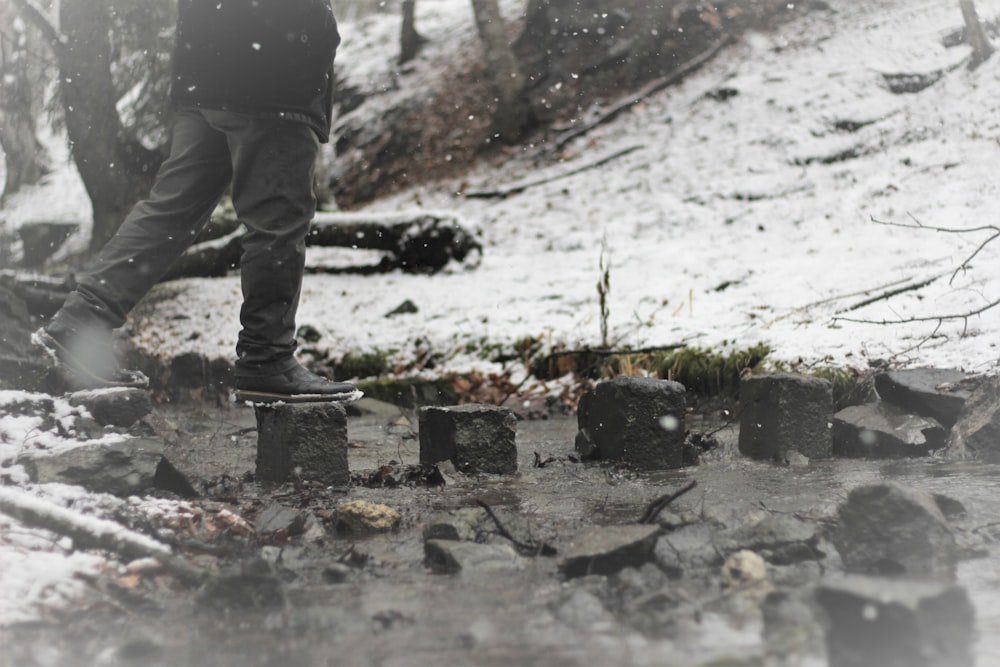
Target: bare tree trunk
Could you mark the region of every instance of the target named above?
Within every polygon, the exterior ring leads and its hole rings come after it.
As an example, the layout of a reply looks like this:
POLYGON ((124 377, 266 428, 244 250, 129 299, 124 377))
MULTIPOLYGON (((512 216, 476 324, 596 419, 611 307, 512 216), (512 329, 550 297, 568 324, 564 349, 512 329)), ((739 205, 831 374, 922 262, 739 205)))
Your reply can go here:
POLYGON ((0 91, 0 141, 6 160, 6 177, 1 199, 15 192, 22 186, 34 184, 48 171, 44 149, 37 139, 35 119, 41 104, 40 92, 32 85, 39 80, 43 66, 38 62, 39 54, 32 55, 29 48, 28 33, 24 25, 14 21, 16 14, 12 5, 3 2, 0 6, 0 25, 9 26, 9 32, 0 33, 0 77, 3 81, 0 91))
POLYGON ((994 49, 986 35, 985 30, 980 20, 973 0, 959 0, 961 9, 965 23, 967 41, 972 47, 973 51, 969 66, 973 70, 990 57, 994 49))
POLYGON ((501 16, 497 0, 472 0, 477 29, 483 47, 486 73, 491 80, 494 91, 494 108, 492 120, 493 137, 505 143, 515 143, 529 127, 532 119, 530 106, 525 94, 527 81, 514 54, 507 36, 505 24, 501 16))
POLYGON ((417 32, 415 24, 415 4, 416 0, 403 0, 402 5, 402 23, 400 41, 400 54, 398 60, 398 64, 402 65, 415 58, 423 45, 427 40, 417 32))
POLYGON ((112 237, 133 205, 148 192, 162 158, 160 154, 146 148, 135 138, 125 132, 116 107, 119 97, 111 76, 110 8, 108 0, 63 0, 59 4, 59 22, 63 29, 61 33, 27 0, 12 0, 24 16, 43 32, 55 54, 59 70, 60 91, 73 158, 91 201, 93 216, 93 230, 89 248, 94 253, 112 237))

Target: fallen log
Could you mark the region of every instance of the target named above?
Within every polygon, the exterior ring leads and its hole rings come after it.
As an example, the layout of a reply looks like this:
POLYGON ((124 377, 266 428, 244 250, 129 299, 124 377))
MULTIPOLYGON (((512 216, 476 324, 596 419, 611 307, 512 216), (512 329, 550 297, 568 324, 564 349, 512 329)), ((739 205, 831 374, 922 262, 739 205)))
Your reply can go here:
POLYGON ((208 573, 175 556, 167 546, 147 536, 127 529, 115 522, 84 515, 12 488, 0 488, 0 511, 28 526, 48 530, 61 536, 70 537, 76 549, 91 549, 109 552, 123 559, 153 558, 182 582, 189 585, 199 585, 208 579, 208 573))
MULTIPOLYGON (((381 217, 364 214, 317 212, 306 240, 307 246, 340 247, 383 251, 387 255, 378 266, 379 270, 387 271, 398 268, 409 272, 432 273, 441 269, 451 261, 464 261, 473 253, 482 253, 481 244, 459 222, 454 216, 421 212, 417 214, 397 214, 381 217)), ((192 246, 174 264, 162 280, 171 280, 184 277, 216 277, 224 275, 239 266, 243 229, 239 229, 225 236, 192 246)))

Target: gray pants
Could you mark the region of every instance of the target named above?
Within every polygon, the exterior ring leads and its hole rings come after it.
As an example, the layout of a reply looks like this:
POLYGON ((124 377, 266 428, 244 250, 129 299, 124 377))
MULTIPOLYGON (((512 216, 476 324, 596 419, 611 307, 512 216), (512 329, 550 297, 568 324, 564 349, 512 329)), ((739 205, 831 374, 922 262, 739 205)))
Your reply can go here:
POLYGON ((316 206, 313 190, 314 170, 320 144, 313 130, 303 123, 212 110, 188 109, 178 111, 169 158, 162 165, 148 199, 138 203, 103 250, 47 328, 51 330, 77 331, 94 326, 117 328, 124 324, 128 313, 189 246, 206 223, 230 182, 235 210, 248 231, 243 238, 241 268, 243 303, 240 315, 242 329, 237 340, 237 376, 255 376, 281 373, 295 366, 295 318, 301 290, 306 234, 316 206))

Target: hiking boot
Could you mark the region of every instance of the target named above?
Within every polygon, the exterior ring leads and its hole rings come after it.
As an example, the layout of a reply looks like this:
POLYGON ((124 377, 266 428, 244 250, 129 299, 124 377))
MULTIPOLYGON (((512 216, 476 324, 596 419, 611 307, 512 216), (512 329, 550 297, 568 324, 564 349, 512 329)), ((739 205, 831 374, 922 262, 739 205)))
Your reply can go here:
POLYGON ((68 378, 74 389, 88 389, 114 387, 147 388, 149 383, 148 379, 141 371, 121 369, 115 357, 111 342, 111 332, 97 332, 51 331, 41 328, 32 334, 31 340, 33 344, 46 352, 60 368, 67 372, 68 378))
POLYGON ((329 380, 311 372, 297 364, 294 368, 282 374, 258 377, 237 377, 235 396, 237 402, 247 402, 255 404, 325 402, 347 402, 359 399, 363 394, 353 384, 329 380))

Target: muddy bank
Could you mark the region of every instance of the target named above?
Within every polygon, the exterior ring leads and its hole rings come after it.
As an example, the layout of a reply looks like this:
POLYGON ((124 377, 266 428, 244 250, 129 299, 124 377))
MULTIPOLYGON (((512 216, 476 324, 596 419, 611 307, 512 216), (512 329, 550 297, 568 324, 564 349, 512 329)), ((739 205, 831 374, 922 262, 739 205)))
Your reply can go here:
POLYGON ((738 455, 736 427, 723 425, 716 413, 690 416, 689 429, 718 430, 718 447, 704 456, 701 465, 670 472, 639 473, 609 464, 574 463, 575 417, 518 421, 518 474, 501 476, 469 476, 442 468, 440 479, 412 474, 420 457, 415 415, 386 404, 363 401, 361 413, 348 417, 352 486, 319 489, 306 484, 267 488, 252 481, 256 438, 253 410, 234 406, 165 406, 156 411, 156 428, 167 437, 170 461, 206 496, 190 505, 216 518, 229 511, 245 522, 209 533, 176 523, 180 550, 194 562, 221 573, 210 586, 190 591, 157 571, 112 571, 92 582, 90 595, 72 611, 41 622, 0 630, 3 665, 425 665, 577 665, 826 664, 823 634, 811 618, 815 584, 840 577, 844 565, 827 536, 838 508, 853 487, 886 480, 945 495, 965 508, 948 519, 959 544, 958 584, 968 591, 976 611, 974 653, 980 665, 1000 657, 1000 585, 991 529, 1000 506, 1000 466, 937 462, 928 458, 888 463, 860 460, 830 460, 790 466, 747 461, 738 455), (604 575, 568 576, 560 567, 575 538, 595 527, 636 523, 652 500, 695 480, 698 487, 671 503, 657 518, 664 535, 649 561, 604 575), (428 565, 424 530, 444 517, 454 526, 471 525, 474 535, 452 554, 461 567, 457 573, 440 574, 428 565), (398 528, 387 533, 359 534, 336 522, 336 507, 355 499, 385 505, 399 512, 398 528), (722 562, 739 547, 753 546, 766 558, 763 581, 734 584, 722 562), (522 541, 551 545, 559 554, 545 557, 513 548, 497 535, 499 524, 522 541), (793 524, 788 545, 753 532, 762 521, 793 524), (482 510, 479 501, 493 509, 497 523, 476 516, 464 525, 454 517, 482 510), (265 525, 278 506, 301 516, 265 525))

